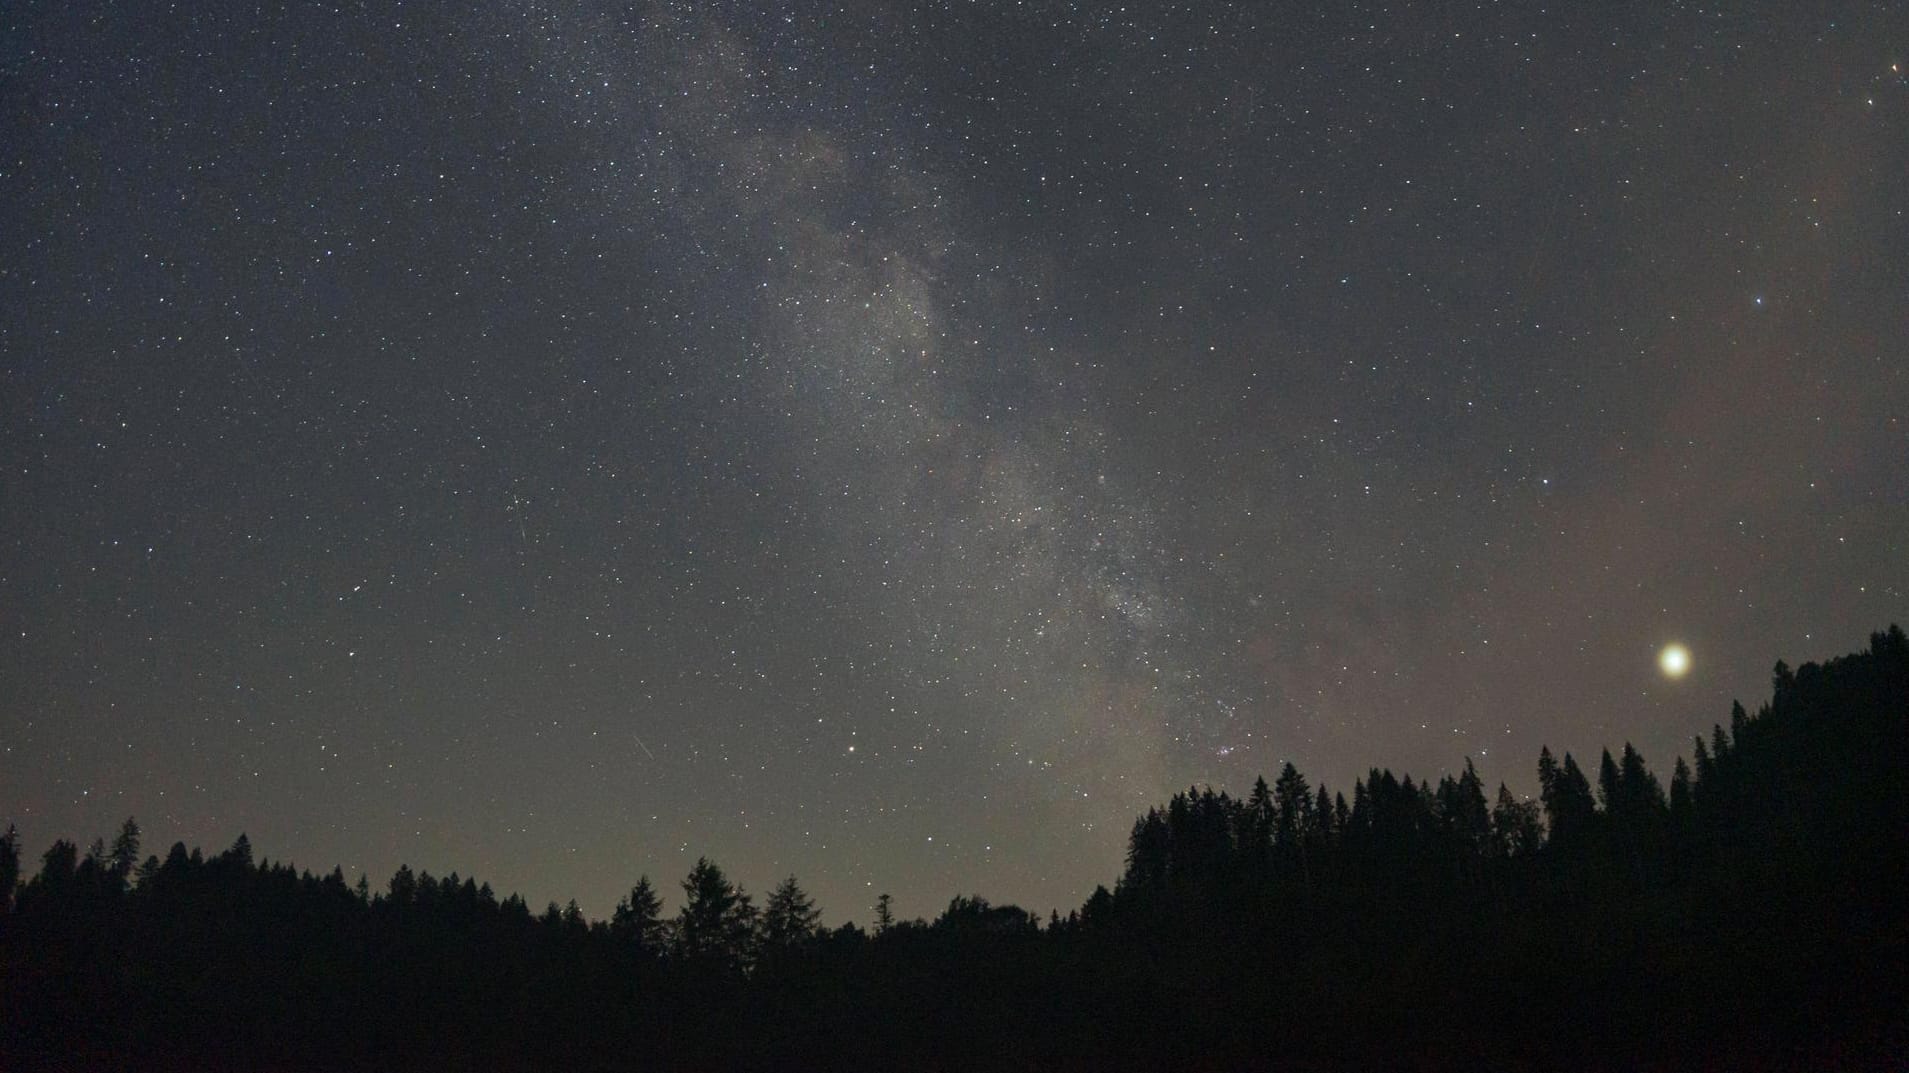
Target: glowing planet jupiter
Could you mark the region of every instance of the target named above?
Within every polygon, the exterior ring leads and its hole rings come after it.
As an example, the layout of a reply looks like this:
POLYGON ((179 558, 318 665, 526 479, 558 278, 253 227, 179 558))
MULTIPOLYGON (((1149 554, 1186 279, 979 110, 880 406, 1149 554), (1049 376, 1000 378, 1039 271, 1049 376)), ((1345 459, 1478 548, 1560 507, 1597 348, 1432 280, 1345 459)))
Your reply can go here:
POLYGON ((1674 678, 1681 678, 1689 671, 1691 659, 1690 652, 1685 646, 1679 643, 1669 643, 1661 651, 1659 657, 1660 668, 1667 677, 1674 678))

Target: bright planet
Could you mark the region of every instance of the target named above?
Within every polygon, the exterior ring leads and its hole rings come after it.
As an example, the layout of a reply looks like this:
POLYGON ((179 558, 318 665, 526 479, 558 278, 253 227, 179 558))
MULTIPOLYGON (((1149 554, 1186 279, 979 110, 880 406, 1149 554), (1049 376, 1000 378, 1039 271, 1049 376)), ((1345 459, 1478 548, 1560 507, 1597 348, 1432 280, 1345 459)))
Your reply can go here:
POLYGON ((1673 678, 1681 678, 1688 672, 1690 665, 1690 652, 1683 644, 1672 643, 1663 648, 1659 657, 1660 667, 1666 676, 1673 678))

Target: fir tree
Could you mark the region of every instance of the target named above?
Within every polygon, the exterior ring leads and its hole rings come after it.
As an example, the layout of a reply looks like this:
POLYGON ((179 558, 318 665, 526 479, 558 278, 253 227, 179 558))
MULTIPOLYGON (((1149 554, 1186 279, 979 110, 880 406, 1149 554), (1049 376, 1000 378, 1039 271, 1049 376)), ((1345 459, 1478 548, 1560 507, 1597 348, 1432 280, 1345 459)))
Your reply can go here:
POLYGON ((1714 763, 1709 750, 1703 738, 1701 735, 1694 737, 1695 783, 1700 784, 1710 781, 1714 772, 1714 763))
POLYGON ((1643 756, 1627 741, 1623 747, 1618 771, 1622 810, 1639 819, 1662 815, 1668 808, 1662 787, 1654 774, 1650 772, 1643 756))
POLYGON ((123 882, 129 878, 138 863, 141 838, 141 831, 134 818, 128 817, 124 822, 110 849, 110 859, 111 871, 123 882))
POLYGON ((408 865, 401 864, 390 880, 388 886, 388 899, 393 905, 408 906, 417 901, 419 884, 417 878, 408 865))
POLYGON ((1150 809, 1145 815, 1136 820, 1130 836, 1124 885, 1131 888, 1149 889, 1163 884, 1168 874, 1171 860, 1171 840, 1166 819, 1158 809, 1150 809))
POLYGON ((1671 814, 1680 820, 1688 816, 1692 803, 1691 780, 1691 770, 1680 756, 1675 763, 1670 791, 1669 806, 1671 814))
POLYGON ((1280 847, 1293 847, 1299 844, 1301 835, 1310 825, 1313 803, 1307 781, 1291 762, 1286 762, 1274 787, 1274 844, 1280 847))
POLYGON ((1483 791, 1482 782, 1471 759, 1467 757, 1463 774, 1452 782, 1452 788, 1445 803, 1445 817, 1463 846, 1472 852, 1483 854, 1489 850, 1492 836, 1490 813, 1483 791))
POLYGON ((627 896, 618 902, 610 923, 611 933, 630 949, 645 955, 654 955, 661 952, 664 926, 661 916, 661 899, 646 875, 640 877, 627 896))
POLYGON ((42 857, 42 864, 37 883, 56 890, 62 890, 70 886, 76 878, 78 870, 78 850, 75 843, 62 839, 54 842, 42 857))
POLYGON ((11 908, 15 891, 18 885, 21 870, 20 866, 19 837, 17 829, 13 824, 9 824, 4 833, 0 835, 0 915, 7 913, 11 908))
POLYGON ((676 920, 675 937, 677 952, 686 959, 708 961, 738 968, 744 966, 751 952, 756 913, 750 897, 737 886, 730 883, 720 868, 706 858, 700 858, 682 884, 686 899, 676 920))
POLYGON ((1519 801, 1501 782, 1491 816, 1492 838, 1492 851, 1495 856, 1506 858, 1520 857, 1536 851, 1542 845, 1543 833, 1539 807, 1535 802, 1519 801))
POLYGON ((795 877, 790 875, 773 889, 765 902, 762 921, 762 940, 767 947, 779 949, 795 946, 807 941, 815 935, 820 921, 820 912, 815 908, 812 900, 800 887, 795 877))
POLYGON ((1620 777, 1618 766, 1608 749, 1603 749, 1599 768, 1598 787, 1599 803, 1608 814, 1619 810, 1621 798, 1620 777))
POLYGON ((1596 807, 1588 781, 1568 751, 1561 766, 1556 762, 1547 748, 1541 748, 1539 763, 1541 798, 1552 840, 1571 840, 1588 828, 1595 815, 1596 807))

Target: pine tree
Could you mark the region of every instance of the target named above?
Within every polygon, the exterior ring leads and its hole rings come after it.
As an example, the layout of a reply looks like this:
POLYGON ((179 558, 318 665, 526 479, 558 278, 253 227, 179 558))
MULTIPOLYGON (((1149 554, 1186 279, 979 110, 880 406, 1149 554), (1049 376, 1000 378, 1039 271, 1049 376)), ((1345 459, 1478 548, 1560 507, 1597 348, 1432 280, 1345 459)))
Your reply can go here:
POLYGON ((801 944, 814 936, 819 926, 821 913, 814 906, 812 899, 801 889, 795 877, 791 875, 776 886, 767 898, 763 911, 762 936, 765 946, 776 949, 783 949, 801 944))
POLYGON ((706 858, 700 858, 682 884, 686 899, 676 920, 675 937, 677 952, 686 959, 711 961, 737 968, 744 967, 751 951, 756 912, 749 896, 730 882, 718 866, 706 858))
POLYGON ((1300 842, 1300 838, 1310 825, 1313 800, 1306 780, 1291 762, 1286 762, 1275 784, 1273 795, 1274 805, 1274 844, 1280 847, 1296 847, 1300 842))
MULTIPOLYGON (((1721 766, 1732 750, 1732 745, 1729 733, 1721 724, 1713 724, 1712 739, 1712 755, 1715 763, 1721 766)), ((1733 712, 1740 711, 1742 705, 1738 702, 1733 702, 1733 712)))
POLYGON ((1625 742, 1618 770, 1623 811, 1640 818, 1663 815, 1667 808, 1664 792, 1655 775, 1650 772, 1644 758, 1630 743, 1625 742))
POLYGON ((21 872, 19 847, 20 841, 17 829, 13 824, 9 824, 4 833, 0 835, 0 916, 10 912, 21 872))
POLYGON ((111 870, 119 879, 122 884, 130 877, 139 860, 139 852, 141 840, 141 831, 134 818, 128 817, 124 822, 110 849, 111 870))
POLYGON ((1312 813, 1312 832, 1316 843, 1323 848, 1331 842, 1335 833, 1335 817, 1331 795, 1322 783, 1318 789, 1312 813))
POLYGON ((1263 862, 1268 858, 1272 843, 1275 808, 1271 789, 1262 775, 1256 779, 1244 809, 1246 837, 1242 842, 1241 848, 1250 861, 1263 862))
POLYGON ((1538 805, 1534 802, 1520 801, 1501 782, 1491 817, 1493 855, 1505 858, 1520 857, 1536 851, 1542 844, 1543 832, 1538 805))
POLYGON ((1620 778, 1618 766, 1608 749, 1603 749, 1601 758, 1598 785, 1599 802, 1606 813, 1618 811, 1621 799, 1620 778))
POLYGON ((1079 913, 1079 921, 1084 928, 1093 929, 1107 926, 1112 922, 1114 909, 1114 899, 1106 887, 1098 885, 1083 905, 1079 913))
MULTIPOLYGON (((1795 675, 1785 661, 1779 660, 1775 663, 1772 673, 1772 707, 1782 707, 1793 692, 1796 680, 1795 675)), ((1733 735, 1740 736, 1741 709, 1733 710, 1733 735)))
POLYGON ((661 916, 661 900, 647 876, 643 874, 626 897, 618 902, 610 923, 611 932, 628 948, 644 955, 654 955, 661 952, 664 926, 661 916))
POLYGON ((1691 770, 1680 756, 1675 763, 1671 785, 1669 806, 1672 815, 1680 820, 1687 818, 1690 812, 1692 802, 1691 781, 1691 770))
POLYGON ((1547 748, 1541 748, 1539 763, 1541 798, 1552 841, 1571 840, 1585 830, 1594 819, 1596 807, 1589 783, 1571 755, 1567 752, 1561 765, 1557 763, 1547 748))
POLYGON ((418 895, 418 880, 408 865, 401 864, 390 880, 388 886, 388 899, 393 905, 406 906, 416 902, 418 895))
POLYGON ((1274 785, 1274 847, 1284 861, 1297 860, 1302 880, 1310 887, 1312 879, 1311 861, 1308 846, 1314 803, 1307 782, 1294 765, 1287 761, 1274 785))
POLYGON ((1714 771, 1714 763, 1702 735, 1697 735, 1694 740, 1695 783, 1700 785, 1710 780, 1714 771))
POLYGON ((1570 793, 1576 800, 1581 813, 1585 816, 1590 815, 1595 806, 1589 781, 1575 761, 1574 757, 1568 751, 1564 757, 1563 780, 1570 793))
POLYGON ((78 850, 75 843, 62 839, 55 841, 43 856, 41 868, 37 882, 51 889, 57 890, 70 886, 78 872, 78 850))
POLYGON ((1162 885, 1167 877, 1171 861, 1171 838, 1166 819, 1157 808, 1153 808, 1136 821, 1130 836, 1126 872, 1122 885, 1131 888, 1149 889, 1162 885))
POLYGON ((1453 783, 1445 804, 1445 817, 1462 844, 1472 851, 1481 854, 1488 852, 1492 836, 1490 813, 1483 791, 1482 782, 1471 759, 1467 757, 1463 774, 1453 783))
POLYGON ((875 909, 876 934, 883 934, 893 928, 895 922, 892 910, 892 895, 883 892, 878 898, 875 909))

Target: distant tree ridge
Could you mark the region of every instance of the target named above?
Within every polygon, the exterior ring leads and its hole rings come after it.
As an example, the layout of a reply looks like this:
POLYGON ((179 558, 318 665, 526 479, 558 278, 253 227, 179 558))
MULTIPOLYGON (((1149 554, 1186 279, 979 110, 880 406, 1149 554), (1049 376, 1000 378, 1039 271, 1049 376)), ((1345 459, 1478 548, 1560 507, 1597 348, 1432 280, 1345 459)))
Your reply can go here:
POLYGON ((1594 781, 1570 753, 1539 752, 1537 801, 1487 788, 1473 766, 1433 781, 1373 768, 1345 794, 1314 786, 1291 763, 1241 797, 1193 786, 1135 819, 1120 876, 1064 917, 957 895, 935 921, 898 921, 883 894, 871 934, 852 924, 829 930, 794 875, 775 885, 761 906, 709 859, 696 861, 673 917, 646 875, 602 922, 551 902, 541 914, 471 878, 398 869, 381 891, 255 857, 246 835, 211 857, 178 843, 141 859, 143 830, 129 818, 111 841, 55 841, 27 879, 17 830, 0 834, 0 1068, 975 1069, 1490 1067, 1513 1069, 1881 1067, 1909 1056, 1909 917, 1900 903, 1909 872, 1909 644, 1893 625, 1855 656, 1773 671, 1771 699, 1752 715, 1740 705, 1674 762, 1668 790, 1632 745, 1599 755, 1594 781))

